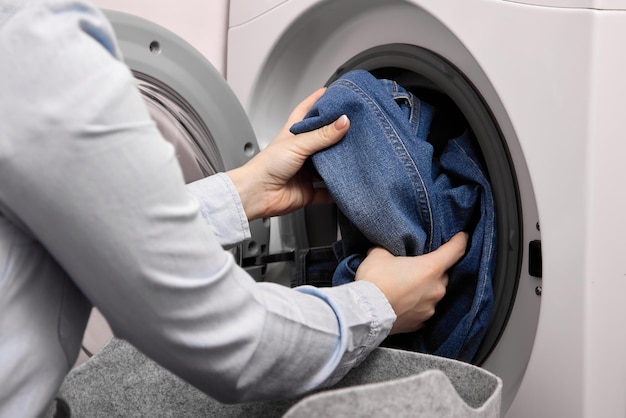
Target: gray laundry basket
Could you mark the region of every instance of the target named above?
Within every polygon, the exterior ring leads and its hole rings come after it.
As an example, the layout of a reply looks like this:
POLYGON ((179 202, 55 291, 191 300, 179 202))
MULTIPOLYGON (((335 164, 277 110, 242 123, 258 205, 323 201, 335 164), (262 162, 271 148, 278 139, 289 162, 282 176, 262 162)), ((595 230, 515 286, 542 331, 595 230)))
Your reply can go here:
POLYGON ((500 417, 502 380, 487 371, 465 363, 423 354, 384 348, 377 349, 359 366, 353 370, 336 386, 298 399, 228 405, 219 403, 167 371, 146 357, 125 341, 113 338, 100 353, 69 373, 58 395, 69 407, 69 412, 57 416, 86 417, 263 417, 308 418, 321 417, 500 417))

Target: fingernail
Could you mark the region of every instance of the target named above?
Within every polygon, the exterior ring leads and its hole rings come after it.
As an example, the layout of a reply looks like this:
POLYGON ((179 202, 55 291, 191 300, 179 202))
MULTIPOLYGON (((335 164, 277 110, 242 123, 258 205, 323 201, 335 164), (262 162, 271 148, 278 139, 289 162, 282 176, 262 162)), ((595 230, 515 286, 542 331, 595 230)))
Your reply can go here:
POLYGON ((337 119, 334 125, 336 130, 342 130, 348 123, 348 118, 346 115, 342 115, 339 119, 337 119))

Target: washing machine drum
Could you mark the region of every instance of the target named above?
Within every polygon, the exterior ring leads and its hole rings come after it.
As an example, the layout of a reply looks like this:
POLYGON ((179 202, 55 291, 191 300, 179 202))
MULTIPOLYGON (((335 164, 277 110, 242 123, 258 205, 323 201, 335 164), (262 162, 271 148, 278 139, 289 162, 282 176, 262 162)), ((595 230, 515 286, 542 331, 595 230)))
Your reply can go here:
POLYGON ((185 182, 189 183, 224 170, 224 165, 214 140, 197 113, 187 105, 186 101, 178 95, 165 84, 144 74, 135 73, 138 83, 138 87, 143 96, 147 107, 152 118, 156 124, 163 137, 174 146, 177 159, 183 172, 185 182), (205 144, 203 151, 199 144, 205 144))

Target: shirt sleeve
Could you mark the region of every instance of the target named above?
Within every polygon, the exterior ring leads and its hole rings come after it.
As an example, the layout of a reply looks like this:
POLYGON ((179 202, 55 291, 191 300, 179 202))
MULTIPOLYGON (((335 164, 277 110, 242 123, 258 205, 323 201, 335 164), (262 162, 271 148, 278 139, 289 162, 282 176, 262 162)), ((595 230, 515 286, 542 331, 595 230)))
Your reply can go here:
POLYGON ((255 282, 221 245, 248 236, 239 199, 223 174, 186 188, 173 147, 163 139, 149 115, 128 68, 122 63, 111 28, 104 16, 87 2, 76 0, 50 0, 25 3, 2 23, 0 49, 0 113, 13 115, 2 123, 0 139, 0 161, 0 177, 7 180, 0 190, 2 205, 25 227, 107 319, 117 337, 127 340, 152 359, 214 398, 228 402, 291 397, 337 381, 386 337, 396 317, 383 294, 372 283, 358 282, 332 289, 299 288, 294 290, 277 284, 255 282))
POLYGON ((216 237, 222 246, 228 247, 251 237, 249 224, 238 193, 229 177, 224 173, 219 173, 196 181, 187 185, 187 190, 192 197, 197 200, 200 206, 199 210, 203 218, 212 229, 216 237))

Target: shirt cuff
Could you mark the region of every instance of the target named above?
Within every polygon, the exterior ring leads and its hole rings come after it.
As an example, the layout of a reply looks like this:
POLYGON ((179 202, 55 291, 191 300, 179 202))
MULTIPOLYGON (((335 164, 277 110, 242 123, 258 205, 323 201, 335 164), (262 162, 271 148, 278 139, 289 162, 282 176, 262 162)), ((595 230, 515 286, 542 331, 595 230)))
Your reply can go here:
POLYGON ((251 237, 249 225, 240 197, 233 183, 225 173, 217 173, 217 174, 201 179, 187 185, 187 192, 200 204, 200 212, 205 221, 211 226, 221 246, 231 246, 251 237))
POLYGON ((302 286, 295 289, 301 292, 319 297, 329 304, 335 313, 339 324, 340 337, 332 360, 326 365, 326 373, 319 373, 324 379, 314 384, 324 387, 335 384, 353 368, 360 364, 388 335, 397 317, 387 299, 377 286, 370 282, 364 281, 355 281, 341 286, 326 288, 317 288, 310 286, 302 286))

